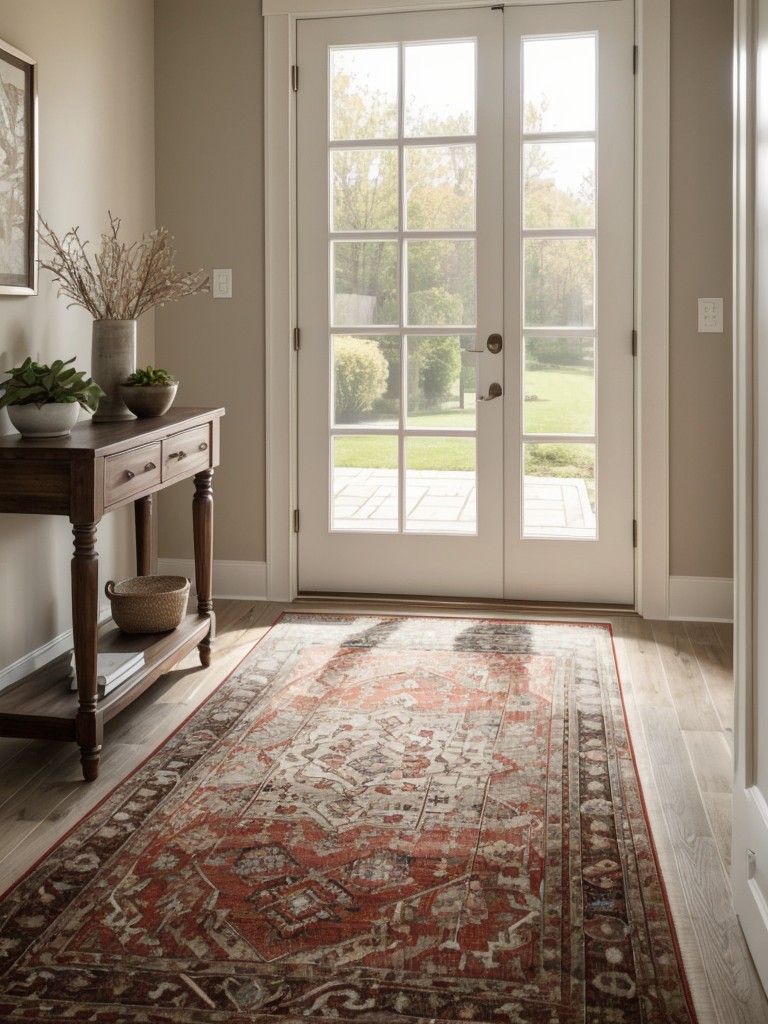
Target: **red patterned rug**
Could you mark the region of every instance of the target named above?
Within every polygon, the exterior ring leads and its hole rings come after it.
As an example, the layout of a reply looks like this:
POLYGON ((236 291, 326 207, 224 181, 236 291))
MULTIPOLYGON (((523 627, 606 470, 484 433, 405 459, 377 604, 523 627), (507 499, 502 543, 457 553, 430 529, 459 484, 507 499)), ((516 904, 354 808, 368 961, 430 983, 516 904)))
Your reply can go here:
POLYGON ((199 711, 0 902, 0 1021, 170 1024, 339 1021, 345 1024, 418 1024, 466 1021, 513 1024, 690 1024, 695 1021, 636 779, 608 626, 478 620, 293 614, 284 617, 199 711))

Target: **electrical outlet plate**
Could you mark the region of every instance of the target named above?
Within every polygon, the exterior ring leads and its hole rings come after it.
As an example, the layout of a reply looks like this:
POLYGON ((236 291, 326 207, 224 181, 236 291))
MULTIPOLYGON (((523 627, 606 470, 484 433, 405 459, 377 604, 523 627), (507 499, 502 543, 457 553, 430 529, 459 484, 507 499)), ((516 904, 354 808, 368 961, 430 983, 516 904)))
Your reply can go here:
POLYGON ((698 298, 698 333, 723 333, 723 298, 698 298))

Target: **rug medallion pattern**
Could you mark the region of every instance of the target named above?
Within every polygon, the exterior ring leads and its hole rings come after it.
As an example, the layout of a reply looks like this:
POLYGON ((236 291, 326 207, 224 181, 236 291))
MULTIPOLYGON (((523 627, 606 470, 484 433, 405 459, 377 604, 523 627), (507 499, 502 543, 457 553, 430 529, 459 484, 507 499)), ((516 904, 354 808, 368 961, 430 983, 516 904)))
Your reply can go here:
POLYGON ((5 897, 0 906, 0 1018, 4 1021, 86 1021, 101 1024, 196 1024, 200 1022, 485 1022, 489 1024, 691 1024, 694 1019, 644 815, 626 730, 609 629, 599 625, 506 623, 483 620, 288 614, 187 724, 5 897))

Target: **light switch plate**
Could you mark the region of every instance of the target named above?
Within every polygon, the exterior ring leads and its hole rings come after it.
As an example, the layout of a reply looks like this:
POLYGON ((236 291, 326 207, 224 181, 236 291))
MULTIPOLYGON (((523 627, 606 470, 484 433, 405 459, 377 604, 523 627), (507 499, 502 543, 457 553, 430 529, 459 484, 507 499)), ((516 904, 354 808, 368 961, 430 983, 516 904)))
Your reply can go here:
POLYGON ((723 333, 723 298, 698 298, 698 333, 723 333))
POLYGON ((212 269, 212 293, 214 298, 232 298, 232 269, 212 269))

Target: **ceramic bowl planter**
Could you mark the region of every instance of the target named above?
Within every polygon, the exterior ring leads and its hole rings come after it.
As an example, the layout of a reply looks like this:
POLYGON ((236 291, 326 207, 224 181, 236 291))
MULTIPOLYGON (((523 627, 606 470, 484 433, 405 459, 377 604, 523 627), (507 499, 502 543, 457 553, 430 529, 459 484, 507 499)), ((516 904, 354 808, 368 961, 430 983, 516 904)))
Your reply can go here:
POLYGON ((50 365, 38 363, 28 357, 21 365, 8 370, 6 378, 0 382, 0 408, 6 407, 12 425, 26 438, 46 438, 67 436, 78 419, 80 407, 93 413, 105 392, 90 378, 86 379, 84 371, 78 371, 71 367, 74 357, 66 361, 56 360, 50 365))
POLYGON ((173 403, 179 383, 168 370, 148 365, 137 369, 125 377, 120 387, 121 399, 130 411, 140 418, 158 417, 164 415, 173 403))
POLYGON ((120 385, 122 400, 129 410, 136 416, 140 418, 148 418, 162 416, 169 410, 175 398, 178 382, 170 383, 172 384, 139 386, 124 384, 120 385))
POLYGON ((49 403, 38 406, 33 404, 21 405, 8 405, 7 410, 12 425, 26 439, 62 437, 68 435, 79 417, 80 406, 74 401, 73 403, 49 403))

